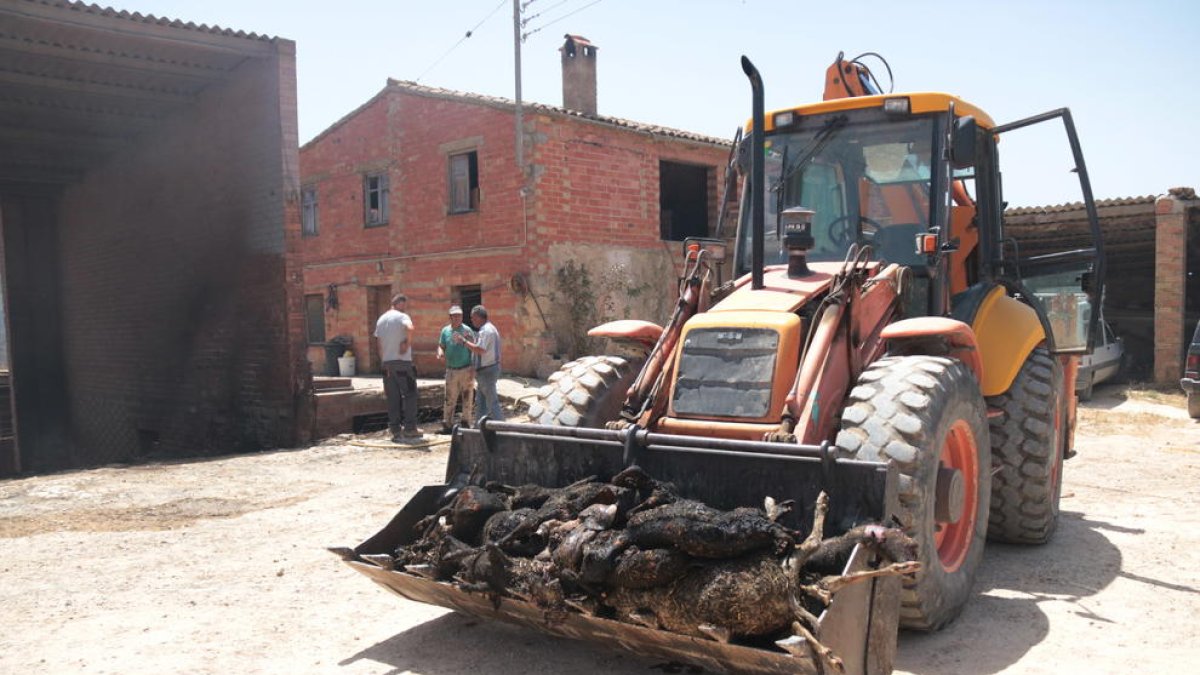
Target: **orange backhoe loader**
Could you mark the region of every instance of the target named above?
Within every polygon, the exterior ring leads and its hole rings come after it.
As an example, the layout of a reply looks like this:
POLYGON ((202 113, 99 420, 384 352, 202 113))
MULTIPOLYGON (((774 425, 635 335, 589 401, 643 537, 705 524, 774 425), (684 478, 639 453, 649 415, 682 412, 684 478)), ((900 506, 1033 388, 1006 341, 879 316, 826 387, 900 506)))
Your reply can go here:
MULTIPOLYGON (((827 72, 825 101, 766 113, 761 76, 747 58, 741 62, 753 90, 752 115, 732 166, 742 178, 740 221, 732 257, 721 239, 688 240, 684 248, 685 272, 674 312, 665 325, 619 320, 590 331, 624 346, 618 353, 585 357, 562 367, 530 407, 531 424, 480 421, 478 428, 455 430, 445 485, 424 488, 383 531, 342 555, 356 569, 402 596, 571 637, 615 643, 643 653, 735 672, 820 672, 828 665, 788 640, 776 645, 701 638, 582 611, 552 618, 520 598, 487 598, 389 566, 378 557, 413 539, 412 524, 436 511, 449 490, 485 480, 560 487, 590 475, 610 477, 633 465, 675 485, 681 495, 724 509, 761 505, 767 497, 798 505, 782 522, 801 531, 808 527, 819 494, 829 495, 824 535, 837 535, 865 522, 897 523, 916 541, 920 571, 908 578, 882 577, 838 591, 810 637, 836 653, 847 672, 890 672, 898 626, 935 631, 955 618, 968 600, 986 540, 1034 544, 1049 541, 1057 523, 1063 461, 1072 454, 1075 357, 1090 350, 1104 274, 1101 241, 1086 170, 1069 111, 1062 109, 1002 126, 962 99, 942 93, 883 94, 861 61, 839 57, 827 72), (998 138, 1012 130, 1055 119, 1065 124, 1095 243, 1090 247, 1022 259, 1004 231, 998 138)), ((861 550, 851 559, 848 574, 879 564, 861 550)))

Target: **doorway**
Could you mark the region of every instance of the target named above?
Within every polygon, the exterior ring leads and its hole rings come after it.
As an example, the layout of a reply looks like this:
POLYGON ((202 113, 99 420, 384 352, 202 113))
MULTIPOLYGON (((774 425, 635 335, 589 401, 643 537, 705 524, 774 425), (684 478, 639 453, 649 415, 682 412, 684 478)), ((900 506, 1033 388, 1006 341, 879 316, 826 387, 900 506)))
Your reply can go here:
POLYGON ((460 306, 464 313, 464 321, 470 325, 470 315, 473 308, 478 305, 482 304, 482 290, 480 285, 468 285, 464 286, 457 286, 452 288, 452 301, 460 306))
POLYGON ((366 335, 369 357, 366 366, 366 372, 372 374, 382 374, 382 366, 377 342, 374 338, 375 323, 382 314, 389 309, 393 288, 389 285, 367 287, 367 330, 366 335))

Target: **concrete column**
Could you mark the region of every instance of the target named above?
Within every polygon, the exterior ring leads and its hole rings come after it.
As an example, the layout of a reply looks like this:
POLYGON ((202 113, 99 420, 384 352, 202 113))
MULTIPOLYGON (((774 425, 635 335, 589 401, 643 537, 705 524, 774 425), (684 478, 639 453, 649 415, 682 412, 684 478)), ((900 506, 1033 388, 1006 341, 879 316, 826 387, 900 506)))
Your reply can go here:
POLYGON ((1156 202, 1156 235, 1154 313, 1154 381, 1159 384, 1177 383, 1182 371, 1184 348, 1184 307, 1185 291, 1187 212, 1196 196, 1192 188, 1172 188, 1167 195, 1158 198, 1156 202))

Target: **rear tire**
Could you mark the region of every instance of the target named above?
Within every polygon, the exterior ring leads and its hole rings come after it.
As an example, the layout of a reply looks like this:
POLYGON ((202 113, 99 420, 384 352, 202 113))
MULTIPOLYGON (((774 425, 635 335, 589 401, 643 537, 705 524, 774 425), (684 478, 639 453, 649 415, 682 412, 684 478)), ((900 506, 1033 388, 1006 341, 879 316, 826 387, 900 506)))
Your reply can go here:
POLYGON ((1080 401, 1089 401, 1093 398, 1095 374, 1094 372, 1087 375, 1087 382, 1083 389, 1079 390, 1078 396, 1080 401))
POLYGON ((1008 391, 988 399, 988 404, 1003 411, 1003 415, 990 420, 994 477, 990 511, 989 538, 1005 543, 1032 544, 1046 543, 1054 533, 1058 520, 1065 435, 1066 405, 1062 395, 1062 372, 1060 364, 1043 348, 1036 348, 1025 361, 1008 391))
POLYGON ((607 355, 603 356, 586 356, 566 364, 548 378, 549 384, 540 389, 536 399, 529 405, 530 423, 559 426, 599 428, 618 417, 625 400, 627 391, 640 371, 642 363, 623 357, 607 355))
POLYGON ((875 362, 861 375, 842 414, 842 428, 837 437, 839 455, 859 460, 894 461, 900 470, 898 515, 907 533, 916 540, 922 569, 914 579, 903 581, 901 627, 929 631, 938 629, 955 619, 969 598, 985 544, 991 477, 991 464, 985 404, 974 376, 965 364, 943 356, 886 357, 875 362), (937 502, 939 469, 944 466, 960 469, 963 488, 954 523, 937 521, 937 502))

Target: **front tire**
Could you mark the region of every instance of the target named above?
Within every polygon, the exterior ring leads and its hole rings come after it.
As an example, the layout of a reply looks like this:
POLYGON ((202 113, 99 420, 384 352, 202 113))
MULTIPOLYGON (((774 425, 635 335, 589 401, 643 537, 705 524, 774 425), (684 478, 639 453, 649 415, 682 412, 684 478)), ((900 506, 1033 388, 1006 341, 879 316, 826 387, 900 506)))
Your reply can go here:
POLYGON ((625 401, 627 391, 640 371, 643 362, 617 356, 606 355, 602 356, 586 356, 566 364, 548 378, 549 384, 541 388, 528 409, 531 423, 558 426, 601 428, 608 422, 617 418, 625 401))
POLYGON ((895 462, 900 470, 898 515, 907 533, 916 540, 922 569, 913 580, 905 580, 901 600, 901 627, 934 631, 956 618, 969 598, 985 544, 991 477, 991 462, 985 405, 976 380, 965 363, 936 355, 880 358, 864 372, 850 394, 837 441, 839 454, 852 459, 895 462))
POLYGON ((1003 411, 1003 415, 990 420, 994 477, 990 513, 989 538, 1000 542, 1023 544, 1040 544, 1048 542, 1057 527, 1065 437, 1066 405, 1063 394, 1061 364, 1043 348, 1036 348, 1025 361, 1008 391, 988 399, 988 404, 1003 411))

